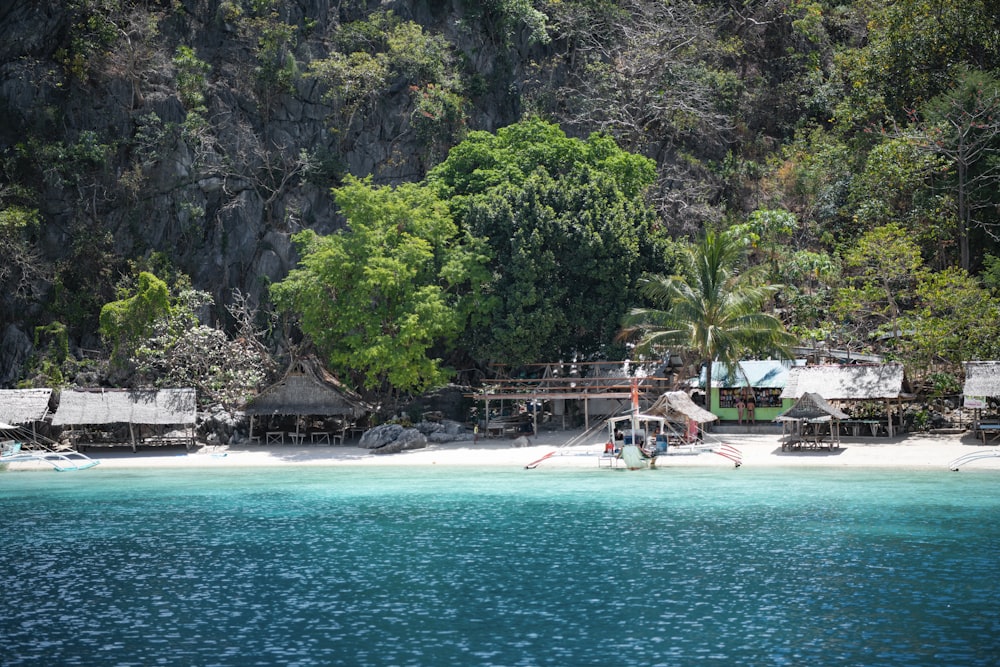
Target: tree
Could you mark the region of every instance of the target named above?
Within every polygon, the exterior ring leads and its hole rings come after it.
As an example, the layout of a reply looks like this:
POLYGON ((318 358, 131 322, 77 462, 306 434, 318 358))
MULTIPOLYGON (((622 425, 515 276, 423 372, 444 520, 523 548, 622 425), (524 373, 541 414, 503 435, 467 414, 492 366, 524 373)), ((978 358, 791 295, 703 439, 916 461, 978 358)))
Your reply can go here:
POLYGON ((842 322, 840 334, 849 339, 856 336, 869 345, 874 334, 884 334, 895 340, 903 333, 899 320, 902 313, 912 305, 916 283, 923 266, 920 250, 909 231, 894 223, 875 228, 865 234, 844 255, 844 276, 846 285, 838 291, 833 310, 834 316, 842 322), (857 333, 847 332, 847 326, 857 326, 857 333))
POLYGON ((1000 80, 983 72, 963 70, 954 87, 931 100, 921 109, 925 120, 918 125, 926 139, 923 144, 927 151, 941 158, 949 164, 947 183, 955 201, 957 224, 957 237, 960 253, 960 266, 967 271, 971 268, 970 236, 976 228, 997 227, 1000 223, 995 212, 998 204, 996 193, 1000 180, 1000 160, 996 157, 1000 148, 1000 80))
POLYGON ((143 271, 139 273, 136 286, 130 294, 125 294, 120 300, 108 303, 103 306, 100 313, 100 332, 105 341, 110 344, 112 361, 120 368, 124 368, 135 349, 152 333, 154 325, 158 319, 169 317, 170 309, 169 289, 166 283, 151 273, 143 271))
POLYGON ((642 292, 655 306, 633 308, 622 321, 621 336, 628 337, 639 336, 637 350, 661 352, 672 349, 691 350, 706 368, 706 407, 711 410, 712 363, 717 360, 734 369, 740 359, 749 354, 774 354, 786 359, 791 356, 788 350, 796 338, 787 332, 779 319, 761 311, 765 302, 780 286, 759 282, 760 268, 740 270, 743 256, 744 240, 733 234, 708 232, 701 243, 687 250, 684 274, 668 276, 654 275, 643 281, 642 292))
POLYGON ((489 245, 491 277, 483 284, 483 317, 470 323, 463 340, 476 358, 516 365, 564 356, 606 354, 640 275, 654 266, 662 270, 666 256, 655 248, 651 240, 652 214, 641 197, 655 175, 650 160, 621 150, 608 136, 594 134, 586 140, 568 138, 559 127, 534 118, 499 130, 495 135, 476 131, 450 152, 448 159, 429 174, 428 181, 449 201, 456 218, 465 229, 489 245))
POLYGON ((455 338, 476 306, 477 285, 485 282, 476 242, 459 231, 446 207, 430 188, 415 183, 393 187, 373 187, 370 180, 349 179, 333 192, 349 228, 324 238, 307 229, 293 237, 301 256, 300 265, 270 291, 280 311, 296 317, 300 328, 326 360, 332 370, 345 378, 352 376, 367 389, 385 392, 400 391, 422 391, 442 384, 449 374, 433 353, 436 347, 455 338))
POLYGON ((961 375, 961 362, 979 359, 995 359, 1000 352, 1000 303, 972 276, 962 269, 953 267, 939 272, 923 271, 916 286, 914 307, 901 317, 900 326, 906 334, 901 344, 904 351, 903 357, 911 370, 911 377, 916 378, 927 373, 940 364, 945 364, 947 371, 956 376, 961 375))

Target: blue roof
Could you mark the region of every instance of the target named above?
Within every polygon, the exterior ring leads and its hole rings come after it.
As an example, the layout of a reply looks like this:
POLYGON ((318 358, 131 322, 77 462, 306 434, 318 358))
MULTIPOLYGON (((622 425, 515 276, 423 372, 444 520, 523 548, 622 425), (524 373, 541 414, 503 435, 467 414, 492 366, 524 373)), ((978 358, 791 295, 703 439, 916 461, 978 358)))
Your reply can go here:
MULTIPOLYGON (((748 360, 739 362, 739 369, 735 374, 731 375, 726 372, 725 365, 720 362, 714 362, 712 368, 712 386, 725 388, 749 386, 757 388, 784 388, 787 382, 789 370, 794 363, 790 361, 770 360, 748 360)), ((704 383, 704 368, 699 378, 700 384, 704 383)))

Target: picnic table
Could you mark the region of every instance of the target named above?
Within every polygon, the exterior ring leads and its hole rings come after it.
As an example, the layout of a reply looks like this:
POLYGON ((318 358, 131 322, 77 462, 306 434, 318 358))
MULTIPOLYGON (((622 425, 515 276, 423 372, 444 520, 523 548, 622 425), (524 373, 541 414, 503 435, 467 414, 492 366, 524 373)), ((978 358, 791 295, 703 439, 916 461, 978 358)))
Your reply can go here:
POLYGON ((851 435, 857 437, 861 435, 862 431, 866 428, 870 430, 872 437, 877 437, 882 431, 887 433, 888 421, 883 419, 850 419, 839 422, 851 429, 851 435))
POLYGON ((995 442, 1000 438, 1000 423, 979 423, 976 427, 976 437, 981 438, 984 445, 987 444, 987 440, 995 442))

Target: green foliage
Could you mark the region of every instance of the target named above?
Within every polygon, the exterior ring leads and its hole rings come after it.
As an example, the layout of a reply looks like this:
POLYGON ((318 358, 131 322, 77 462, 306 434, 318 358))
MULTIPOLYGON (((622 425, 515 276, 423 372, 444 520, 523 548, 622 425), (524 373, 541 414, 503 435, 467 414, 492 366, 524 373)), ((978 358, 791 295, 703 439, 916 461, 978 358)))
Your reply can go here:
POLYGON ((16 155, 33 169, 46 185, 59 188, 79 184, 106 167, 115 147, 111 144, 102 142, 97 132, 90 130, 84 130, 79 133, 75 142, 68 144, 61 141, 48 142, 33 136, 15 146, 16 155))
POLYGON ((711 367, 714 360, 734 369, 738 361, 749 355, 776 355, 789 359, 788 347, 795 343, 795 337, 785 331, 780 319, 762 311, 765 301, 781 287, 763 283, 760 270, 742 268, 744 241, 736 235, 708 232, 701 243, 690 248, 685 258, 684 272, 672 276, 654 275, 643 280, 642 293, 655 305, 633 308, 622 320, 622 336, 630 338, 638 336, 636 352, 662 356, 672 350, 692 351, 707 369, 707 387, 711 386, 711 367))
POLYGON ((307 230, 294 236, 302 260, 286 279, 271 286, 272 296, 279 310, 298 317, 300 327, 335 371, 343 377, 359 374, 360 384, 371 390, 422 391, 442 384, 449 375, 432 353, 436 346, 453 340, 476 303, 475 288, 484 278, 480 267, 482 260, 474 242, 459 232, 444 204, 427 186, 406 183, 395 188, 371 186, 371 182, 348 178, 344 186, 333 190, 338 204, 348 221, 349 229, 325 238, 307 230))
MULTIPOLYGON (((460 137, 465 127, 466 115, 464 109, 465 99, 449 89, 432 84, 428 84, 421 89, 414 91, 416 99, 416 107, 411 116, 411 123, 416 133, 417 138, 432 148, 439 148, 447 145, 453 138, 460 137)), ((432 159, 437 156, 436 152, 431 154, 432 159)))
POLYGON ((157 320, 168 317, 170 313, 169 291, 165 282, 148 272, 141 272, 138 277, 137 285, 132 293, 119 300, 105 304, 100 313, 100 332, 105 341, 111 346, 111 357, 117 364, 124 365, 131 354, 152 331, 157 320))
POLYGON ((651 215, 641 196, 656 174, 648 159, 622 151, 608 136, 593 135, 585 141, 568 138, 557 126, 534 119, 500 129, 495 135, 475 131, 450 151, 447 159, 430 173, 428 181, 449 201, 458 221, 474 236, 486 240, 490 248, 492 278, 483 284, 485 315, 467 328, 464 340, 476 358, 514 364, 529 363, 544 358, 605 353, 637 279, 656 257, 649 238, 651 215))
POLYGON ((268 112, 277 97, 294 92, 296 83, 300 76, 299 66, 294 53, 297 46, 297 36, 298 26, 287 23, 281 14, 288 11, 286 4, 275 0, 251 0, 247 8, 232 2, 224 2, 220 8, 223 19, 237 25, 243 37, 253 41, 256 66, 253 71, 253 88, 264 112, 268 112))
POLYGON ((176 78, 178 94, 182 103, 188 111, 205 112, 205 105, 206 76, 210 71, 210 65, 198 58, 192 48, 181 44, 177 48, 172 62, 178 72, 176 78))
POLYGON ((370 107, 393 83, 406 82, 414 98, 414 110, 410 116, 417 138, 431 148, 431 159, 463 132, 465 121, 465 101, 458 86, 449 44, 444 37, 426 32, 418 23, 403 20, 391 11, 376 11, 363 21, 354 21, 340 26, 334 37, 335 50, 326 58, 310 62, 308 74, 325 84, 324 100, 338 108, 340 122, 348 128, 357 111, 370 107))
POLYGON ((959 268, 949 268, 939 272, 922 272, 916 287, 913 307, 900 319, 900 327, 906 334, 902 343, 904 350, 903 358, 915 378, 943 363, 951 374, 961 374, 961 361, 980 359, 996 359, 1000 353, 1000 302, 981 286, 978 280, 959 268))
POLYGON ((856 244, 844 252, 844 274, 846 285, 838 290, 832 313, 843 323, 842 335, 846 341, 869 343, 875 334, 884 334, 896 339, 902 332, 899 321, 901 313, 912 305, 917 281, 924 266, 919 247, 909 232, 897 224, 888 224, 874 229, 861 236, 856 244), (850 326, 856 327, 854 331, 848 330, 850 326))
POLYGON ((122 5, 121 0, 67 0, 65 9, 69 17, 68 43, 58 48, 55 55, 57 60, 62 63, 68 73, 80 80, 86 79, 93 67, 101 61, 119 40, 121 34, 116 22, 120 20, 122 5))

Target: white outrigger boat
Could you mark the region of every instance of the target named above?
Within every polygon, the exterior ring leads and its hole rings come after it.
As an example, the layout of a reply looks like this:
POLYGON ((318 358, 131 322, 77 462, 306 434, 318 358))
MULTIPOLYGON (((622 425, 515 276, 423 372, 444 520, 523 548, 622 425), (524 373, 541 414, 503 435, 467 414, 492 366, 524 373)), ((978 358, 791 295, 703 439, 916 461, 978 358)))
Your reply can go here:
POLYGON ((633 413, 610 418, 606 421, 609 438, 598 461, 599 466, 617 467, 623 465, 630 470, 655 468, 659 458, 675 455, 697 455, 705 453, 713 453, 728 459, 738 468, 742 463, 742 451, 726 442, 714 442, 699 430, 681 433, 669 418, 661 415, 633 413))
MULTIPOLYGON (((32 437, 32 449, 24 449, 22 441, 10 439, 0 441, 0 470, 6 470, 11 463, 42 463, 50 466, 57 471, 62 472, 82 470, 97 466, 101 461, 93 459, 74 449, 56 449, 53 443, 47 445, 39 441, 39 437, 32 437)), ((13 426, 0 422, 0 431, 20 431, 19 427, 13 426)))
MULTIPOLYGON (((645 413, 639 412, 637 395, 633 394, 633 409, 628 413, 610 417, 605 420, 607 439, 598 458, 598 467, 624 467, 630 470, 656 468, 658 459, 674 455, 698 455, 711 452, 729 460, 738 468, 742 463, 742 453, 737 447, 717 439, 702 429, 702 424, 717 419, 713 414, 700 408, 684 392, 667 392, 645 413)), ((602 427, 598 425, 524 467, 531 470, 554 456, 571 455, 568 451, 593 437, 595 432, 602 427)), ((593 456, 594 452, 590 451, 584 455, 593 456)))

